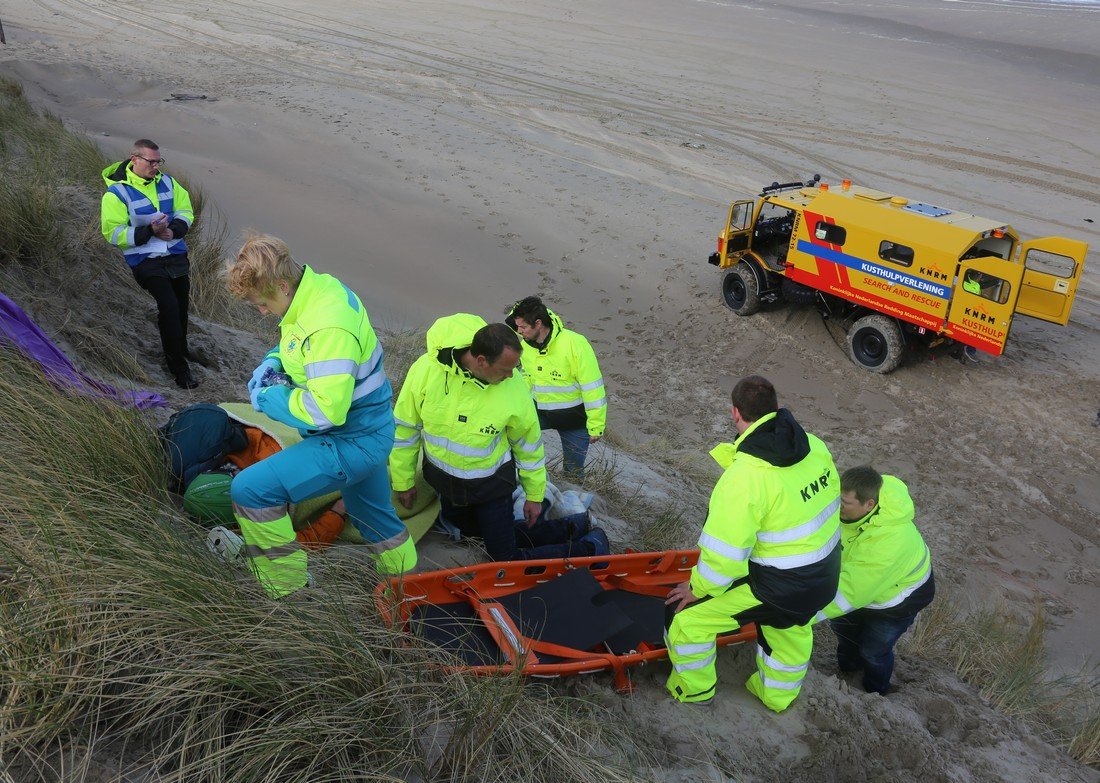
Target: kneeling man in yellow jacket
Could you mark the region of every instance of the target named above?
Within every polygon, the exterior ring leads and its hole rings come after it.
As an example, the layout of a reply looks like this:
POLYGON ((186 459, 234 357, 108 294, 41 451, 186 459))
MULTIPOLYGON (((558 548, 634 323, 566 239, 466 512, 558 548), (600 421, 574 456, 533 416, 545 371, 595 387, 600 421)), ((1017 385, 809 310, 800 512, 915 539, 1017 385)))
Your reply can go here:
POLYGON ((837 595, 815 619, 828 619, 838 639, 837 654, 839 668, 845 672, 863 671, 863 685, 866 691, 885 695, 889 690, 894 664, 894 645, 912 624, 920 611, 932 602, 936 590, 929 550, 914 523, 914 505, 905 484, 895 476, 881 475, 869 465, 848 469, 841 475, 842 568, 837 595))

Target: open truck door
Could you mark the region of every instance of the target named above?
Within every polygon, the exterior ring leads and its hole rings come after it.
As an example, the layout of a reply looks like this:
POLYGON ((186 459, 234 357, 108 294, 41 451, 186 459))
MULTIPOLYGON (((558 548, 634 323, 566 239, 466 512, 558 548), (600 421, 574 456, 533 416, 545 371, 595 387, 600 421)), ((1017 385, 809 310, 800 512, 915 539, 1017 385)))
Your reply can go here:
POLYGON ((718 236, 718 252, 710 257, 710 262, 723 268, 729 267, 733 263, 729 258, 730 254, 738 253, 748 248, 752 227, 754 211, 756 202, 750 199, 737 201, 732 204, 725 229, 718 236))
POLYGON ((1086 243, 1062 237, 1046 237, 1024 243, 1020 248, 1016 262, 1025 268, 1020 294, 1015 307, 1016 313, 1063 325, 1067 325, 1088 247, 1086 243))
POLYGON ((953 290, 947 324, 943 333, 962 343, 973 346, 992 355, 1002 354, 1018 299, 1025 270, 1020 264, 990 256, 961 261, 958 268, 958 281, 953 290))

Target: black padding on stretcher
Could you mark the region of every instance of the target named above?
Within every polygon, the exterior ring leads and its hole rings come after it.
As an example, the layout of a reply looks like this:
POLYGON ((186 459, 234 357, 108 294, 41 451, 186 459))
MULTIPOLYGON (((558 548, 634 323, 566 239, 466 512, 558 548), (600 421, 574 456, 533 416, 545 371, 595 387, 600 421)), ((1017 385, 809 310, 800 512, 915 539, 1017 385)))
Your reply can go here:
POLYGON ((410 627, 418 635, 453 654, 467 665, 499 665, 505 662, 505 657, 471 605, 462 602, 442 605, 418 604, 411 612, 410 627))
POLYGON ((627 627, 605 640, 609 651, 617 655, 629 653, 637 650, 641 643, 645 642, 656 648, 663 648, 664 620, 665 600, 660 597, 643 595, 618 589, 605 590, 602 595, 596 597, 596 602, 611 604, 630 618, 631 622, 627 627))
POLYGON ((599 583, 587 569, 576 569, 534 587, 497 599, 506 609, 522 633, 540 641, 584 651, 594 650, 606 640, 630 626, 634 620, 614 603, 594 600, 604 592, 599 583))

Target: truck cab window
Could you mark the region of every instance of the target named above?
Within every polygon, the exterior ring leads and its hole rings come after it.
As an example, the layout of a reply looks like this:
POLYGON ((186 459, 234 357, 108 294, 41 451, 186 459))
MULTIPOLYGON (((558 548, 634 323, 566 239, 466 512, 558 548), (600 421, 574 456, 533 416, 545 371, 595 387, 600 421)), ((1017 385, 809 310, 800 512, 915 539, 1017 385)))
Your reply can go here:
POLYGON ((1010 283, 998 277, 971 268, 966 273, 963 282, 963 289, 971 293, 976 294, 999 304, 1005 303, 1008 299, 1010 291, 1010 283))
POLYGON ((819 240, 827 242, 834 245, 843 246, 846 240, 846 230, 844 227, 820 221, 814 226, 814 236, 819 240))
POLYGON ((753 204, 752 201, 737 203, 733 209, 729 227, 733 231, 740 231, 748 228, 753 214, 753 204))
POLYGON ((1028 251, 1025 261, 1026 269, 1032 269, 1061 278, 1068 278, 1073 276, 1076 270, 1076 264, 1073 259, 1062 255, 1038 249, 1033 248, 1028 251))

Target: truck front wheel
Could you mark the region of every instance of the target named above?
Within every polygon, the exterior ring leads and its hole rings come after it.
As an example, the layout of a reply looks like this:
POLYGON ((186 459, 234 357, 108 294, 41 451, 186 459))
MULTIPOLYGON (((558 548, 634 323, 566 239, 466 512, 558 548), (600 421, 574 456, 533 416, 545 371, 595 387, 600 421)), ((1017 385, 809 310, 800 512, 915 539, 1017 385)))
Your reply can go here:
POLYGON ((891 372, 900 364, 904 353, 904 339, 898 323, 893 318, 876 314, 862 317, 853 324, 847 335, 851 359, 858 365, 873 372, 884 374, 891 372))
POLYGON ((760 308, 759 286, 755 274, 745 261, 741 261, 726 273, 722 282, 722 294, 725 304, 739 316, 748 316, 757 312, 760 308))

